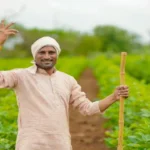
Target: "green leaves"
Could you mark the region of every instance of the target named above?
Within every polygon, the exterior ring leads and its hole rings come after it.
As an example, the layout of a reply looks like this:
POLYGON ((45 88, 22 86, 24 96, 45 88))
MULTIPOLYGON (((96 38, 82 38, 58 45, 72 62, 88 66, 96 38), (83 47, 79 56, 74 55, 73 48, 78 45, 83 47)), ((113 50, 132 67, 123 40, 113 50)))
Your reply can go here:
MULTIPOLYGON (((124 150, 134 150, 132 149, 141 150, 148 150, 150 147, 150 127, 149 123, 150 117, 150 101, 149 86, 139 81, 128 74, 128 71, 126 71, 125 78, 126 79, 126 83, 129 87, 130 93, 129 99, 125 100, 125 108, 124 117, 125 121, 124 134, 124 150)), ((90 62, 91 66, 93 69, 97 78, 97 80, 100 86, 100 93, 101 99, 108 95, 114 90, 115 86, 119 85, 120 78, 120 72, 119 59, 117 58, 117 65, 115 64, 116 60, 112 59, 107 60, 109 59, 107 57, 101 56, 103 57, 98 57, 93 61, 90 62)), ((118 119, 119 113, 119 102, 118 102, 114 104, 105 112, 104 116, 110 119, 107 123, 107 129, 108 127, 112 130, 106 133, 108 137, 105 141, 108 146, 112 148, 116 148, 117 147, 118 139, 118 123, 119 117, 118 119)), ((148 65, 144 65, 142 70, 147 70, 148 65)), ((134 66, 136 67, 132 68, 132 72, 135 72, 136 68, 138 69, 138 66, 134 66)), ((132 67, 133 64, 127 61, 128 65, 132 67)), ((137 74, 141 72, 136 72, 137 74)), ((134 60, 134 55, 133 58, 134 60)))
MULTIPOLYGON (((125 102, 125 110, 124 114, 125 116, 124 139, 124 150, 150 150, 150 122, 150 95, 149 93, 150 85, 146 84, 143 82, 138 80, 131 76, 131 72, 126 69, 125 79, 126 83, 129 87, 130 91, 130 96, 125 102)), ((83 57, 63 57, 58 59, 58 63, 56 67, 57 69, 65 72, 72 75, 76 78, 78 78, 83 70, 88 66, 92 67, 98 82, 97 84, 100 86, 100 92, 98 96, 101 99, 109 95, 119 83, 120 79, 119 80, 120 74, 119 58, 112 59, 109 55, 109 58, 102 55, 100 57, 94 58, 88 60, 83 57)), ((0 150, 14 150, 15 143, 17 132, 17 118, 18 110, 16 102, 15 94, 10 90, 2 90, 1 88, 0 93, 0 138, 0 150)), ((107 137, 105 140, 107 145, 112 148, 116 149, 118 142, 118 130, 119 102, 117 102, 108 109, 104 115, 104 117, 109 118, 105 126, 110 129, 106 133, 107 137)), ((6 60, 0 60, 2 70, 9 70, 9 69, 26 67, 30 66, 30 61, 33 60, 29 58, 21 61, 24 63, 20 64, 20 59, 8 60, 6 65, 6 60)), ((138 68, 141 64, 139 63, 136 67, 132 68, 132 72, 136 71, 137 75, 141 73, 137 71, 140 67, 138 68)), ((128 61, 128 55, 127 59, 127 63, 126 68, 131 67, 133 62, 128 61)), ((149 72, 148 67, 145 63, 141 69, 149 72)), ((129 60, 136 60, 133 55, 129 60)), ((145 78, 144 74, 142 78, 145 78)))
MULTIPOLYGON (((150 55, 142 54, 140 55, 131 55, 127 56, 127 62, 128 62, 126 66, 126 70, 128 73, 129 74, 134 77, 143 82, 144 83, 149 84, 150 82, 150 69, 148 69, 150 65, 150 55)), ((119 57, 117 56, 113 58, 113 62, 115 62, 118 66, 120 59, 119 61, 119 57)))

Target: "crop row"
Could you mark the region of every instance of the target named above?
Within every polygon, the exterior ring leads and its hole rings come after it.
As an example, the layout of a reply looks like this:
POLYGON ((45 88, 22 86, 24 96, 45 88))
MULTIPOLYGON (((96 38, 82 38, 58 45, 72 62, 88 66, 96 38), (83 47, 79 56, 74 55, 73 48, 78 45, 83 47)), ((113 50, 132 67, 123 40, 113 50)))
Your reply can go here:
MULTIPOLYGON (((125 113, 124 111, 125 117, 124 139, 124 150, 134 150, 132 149, 141 150, 150 150, 150 126, 149 122, 150 118, 150 96, 149 91, 150 87, 142 82, 140 82, 136 79, 132 77, 127 73, 125 75, 126 84, 129 86, 130 91, 130 95, 128 99, 125 100, 125 113)), ((120 84, 119 81, 120 81, 119 76, 120 78, 120 67, 116 65, 114 65, 112 60, 108 60, 108 58, 101 56, 102 57, 97 57, 94 61, 92 60, 90 64, 93 69, 99 85, 100 89, 99 97, 102 99, 111 93, 116 86, 120 84)), ((108 137, 106 138, 106 142, 109 147, 114 148, 116 149, 118 141, 118 130, 119 102, 118 102, 114 104, 105 112, 104 116, 110 120, 106 123, 106 127, 110 129, 106 133, 108 137)))
MULTIPOLYGON (((150 82, 150 55, 146 55, 142 54, 144 55, 128 55, 127 58, 126 62, 127 60, 126 70, 130 75, 147 84, 149 84, 150 82)), ((120 59, 120 57, 116 56, 114 56, 112 60, 114 62, 118 65, 119 65, 120 59)))

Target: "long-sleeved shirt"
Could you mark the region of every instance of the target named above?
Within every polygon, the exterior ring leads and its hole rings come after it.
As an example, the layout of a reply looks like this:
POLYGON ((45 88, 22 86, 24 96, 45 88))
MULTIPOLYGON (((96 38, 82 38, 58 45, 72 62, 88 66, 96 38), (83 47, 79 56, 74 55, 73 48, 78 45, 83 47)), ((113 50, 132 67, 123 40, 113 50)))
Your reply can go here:
POLYGON ((19 111, 18 118, 18 133, 16 143, 16 150, 72 150, 69 128, 69 104, 72 104, 74 108, 76 108, 84 115, 91 115, 100 112, 99 105, 99 101, 92 102, 87 98, 85 93, 81 91, 81 87, 73 77, 67 74, 62 72, 55 69, 54 73, 50 75, 44 70, 39 68, 35 65, 31 66, 31 67, 23 69, 16 69, 8 71, 0 71, 0 88, 13 88, 16 94, 19 111))

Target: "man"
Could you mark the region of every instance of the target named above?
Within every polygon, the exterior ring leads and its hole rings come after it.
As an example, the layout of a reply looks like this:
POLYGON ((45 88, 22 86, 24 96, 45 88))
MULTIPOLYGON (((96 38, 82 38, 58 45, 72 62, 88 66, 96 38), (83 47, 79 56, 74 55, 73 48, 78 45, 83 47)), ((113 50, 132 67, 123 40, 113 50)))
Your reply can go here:
MULTIPOLYGON (((68 111, 70 103, 73 107, 78 109, 83 115, 90 115, 103 112, 111 105, 118 100, 121 96, 128 97, 128 86, 119 86, 115 89, 113 93, 101 101, 92 102, 86 98, 85 93, 81 91, 81 87, 72 76, 56 70, 55 65, 61 50, 59 45, 56 40, 50 37, 43 37, 34 42, 31 48, 32 53, 34 60, 34 65, 28 68, 23 69, 6 71, 0 71, 0 88, 13 88, 17 96, 17 100, 19 109, 18 122, 18 134, 16 144, 16 150, 71 150, 72 148, 70 138, 68 117, 69 115, 68 111)), ((1 48, 4 43, 9 35, 14 35, 19 31, 9 28, 14 24, 5 25, 3 20, 0 25, 0 42, 1 48)))

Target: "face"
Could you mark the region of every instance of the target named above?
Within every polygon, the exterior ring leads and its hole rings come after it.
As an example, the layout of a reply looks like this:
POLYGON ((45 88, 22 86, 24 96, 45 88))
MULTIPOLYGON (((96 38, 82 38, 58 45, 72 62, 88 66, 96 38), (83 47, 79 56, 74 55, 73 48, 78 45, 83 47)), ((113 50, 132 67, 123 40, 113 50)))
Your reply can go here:
POLYGON ((57 61, 57 54, 55 48, 51 46, 46 46, 42 48, 37 52, 37 53, 35 57, 35 61, 37 66, 43 69, 47 70, 52 69, 55 65, 57 61))

